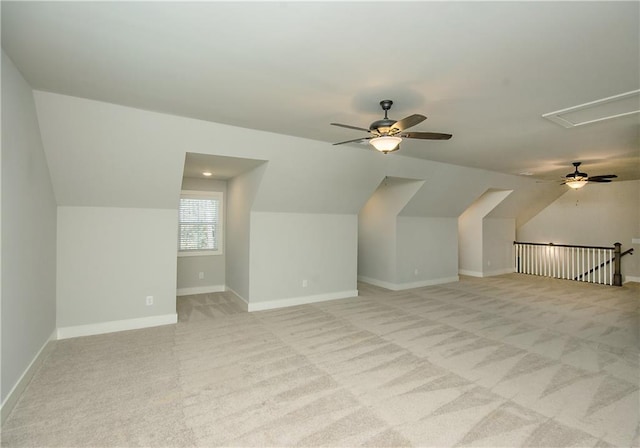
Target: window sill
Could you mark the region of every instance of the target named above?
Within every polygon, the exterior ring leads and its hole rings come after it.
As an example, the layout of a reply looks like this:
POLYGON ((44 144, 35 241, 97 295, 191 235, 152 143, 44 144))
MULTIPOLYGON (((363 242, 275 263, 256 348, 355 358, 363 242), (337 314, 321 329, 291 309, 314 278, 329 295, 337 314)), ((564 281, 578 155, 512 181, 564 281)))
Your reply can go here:
POLYGON ((182 257, 201 256, 216 256, 223 255, 223 251, 190 251, 186 252, 178 252, 178 257, 182 257))

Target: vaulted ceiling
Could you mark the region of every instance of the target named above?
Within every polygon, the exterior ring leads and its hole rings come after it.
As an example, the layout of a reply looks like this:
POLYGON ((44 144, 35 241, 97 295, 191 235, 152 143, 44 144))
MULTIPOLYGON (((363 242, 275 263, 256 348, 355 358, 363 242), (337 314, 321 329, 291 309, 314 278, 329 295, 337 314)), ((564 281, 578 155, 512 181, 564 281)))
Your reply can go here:
MULTIPOLYGON (((527 172, 546 180, 557 180, 572 170, 571 161, 583 161, 582 170, 592 175, 615 173, 622 179, 640 179, 639 113, 568 129, 543 118, 543 114, 640 89, 640 2, 631 2, 187 2, 2 2, 2 46, 33 88, 188 117, 332 143, 363 136, 359 131, 329 126, 330 121, 364 127, 383 116, 378 104, 383 98, 395 101, 389 117, 396 119, 418 112, 429 117, 414 130, 453 133, 450 141, 404 141, 402 155, 513 174, 527 172)), ((339 147, 341 151, 367 151, 367 145, 351 144, 339 147)), ((628 100, 640 109, 637 97, 628 100)))

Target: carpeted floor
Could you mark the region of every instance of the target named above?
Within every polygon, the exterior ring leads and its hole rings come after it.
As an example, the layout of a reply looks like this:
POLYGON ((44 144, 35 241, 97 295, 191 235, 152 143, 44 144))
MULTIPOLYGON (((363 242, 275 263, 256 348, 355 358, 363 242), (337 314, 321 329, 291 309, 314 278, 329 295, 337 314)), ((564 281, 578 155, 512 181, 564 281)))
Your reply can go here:
POLYGON ((630 284, 617 288, 514 274, 484 279, 464 278, 457 283, 393 292, 362 284, 358 298, 245 314, 230 292, 178 298, 178 325, 58 341, 3 427, 2 446, 75 446, 79 447, 144 446, 363 446, 624 447, 639 445, 639 284, 630 284))

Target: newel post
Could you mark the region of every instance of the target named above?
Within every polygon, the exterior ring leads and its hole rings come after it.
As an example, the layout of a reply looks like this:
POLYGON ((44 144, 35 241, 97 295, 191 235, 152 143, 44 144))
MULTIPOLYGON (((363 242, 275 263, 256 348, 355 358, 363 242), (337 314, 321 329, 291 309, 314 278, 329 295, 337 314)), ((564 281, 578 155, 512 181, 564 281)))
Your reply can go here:
POLYGON ((614 245, 614 267, 613 286, 622 286, 621 263, 621 243, 617 242, 614 245))

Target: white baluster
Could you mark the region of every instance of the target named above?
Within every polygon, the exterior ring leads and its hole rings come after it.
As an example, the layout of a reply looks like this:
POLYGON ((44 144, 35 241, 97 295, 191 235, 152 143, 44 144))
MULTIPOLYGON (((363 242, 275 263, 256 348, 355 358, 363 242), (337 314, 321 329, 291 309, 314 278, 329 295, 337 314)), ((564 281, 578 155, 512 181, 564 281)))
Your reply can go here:
POLYGON ((571 277, 572 279, 575 278, 575 248, 572 247, 571 250, 571 277))
POLYGON ((602 268, 600 268, 601 262, 602 250, 598 250, 598 283, 602 283, 602 278, 601 271, 602 273, 602 268))
POLYGON ((595 277, 595 261, 596 251, 595 249, 591 249, 591 251, 592 265, 594 270, 592 270, 591 277, 591 282, 594 283, 596 282, 595 277))

